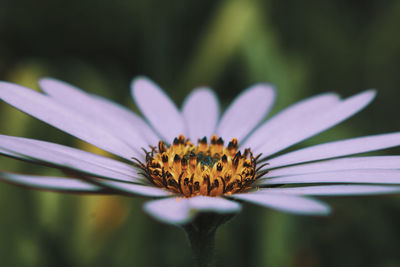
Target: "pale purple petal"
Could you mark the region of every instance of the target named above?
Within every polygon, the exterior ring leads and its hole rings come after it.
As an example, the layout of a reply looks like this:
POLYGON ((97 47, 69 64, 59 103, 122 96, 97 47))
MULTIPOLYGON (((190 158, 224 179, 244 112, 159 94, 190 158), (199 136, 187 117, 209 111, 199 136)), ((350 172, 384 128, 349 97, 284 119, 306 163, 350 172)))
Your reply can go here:
POLYGON ((289 125, 271 138, 266 139, 263 145, 255 149, 252 149, 255 154, 262 153, 264 157, 273 154, 293 145, 330 128, 353 115, 370 103, 375 96, 375 91, 369 90, 351 97, 345 100, 325 111, 320 112, 316 111, 314 116, 305 117, 289 125))
POLYGON ((168 224, 172 224, 181 225, 187 223, 194 217, 195 213, 190 213, 190 209, 189 202, 187 198, 178 198, 173 197, 169 198, 165 198, 146 202, 143 206, 144 211, 152 217, 157 220, 168 224))
POLYGON ((213 212, 221 214, 230 214, 237 213, 241 211, 241 206, 239 203, 226 199, 218 197, 198 196, 194 196, 196 197, 189 198, 189 204, 192 212, 196 211, 201 212, 213 212))
MULTIPOLYGON (((328 160, 324 161, 279 168, 277 169, 269 170, 268 174, 268 178, 280 176, 294 175, 303 174, 307 174, 319 172, 325 172, 343 170, 349 170, 376 169, 393 169, 400 168, 400 156, 370 156, 368 157, 352 157, 328 160)), ((262 170, 268 169, 272 168, 268 165, 261 169, 262 170)))
POLYGON ((258 185, 267 186, 265 185, 288 184, 320 183, 365 183, 388 184, 400 184, 400 170, 389 170, 369 169, 367 170, 349 170, 329 172, 315 173, 279 177, 273 178, 269 178, 263 179, 257 182, 258 185))
POLYGON ((241 206, 239 203, 226 199, 218 197, 197 196, 190 198, 166 198, 159 200, 150 201, 144 204, 144 210, 154 218, 160 221, 171 224, 177 224, 179 225, 187 223, 197 214, 203 212, 212 212, 220 214, 233 214, 241 211, 241 206))
POLYGON ((6 82, 0 82, 0 98, 9 104, 32 116, 68 133, 109 152, 127 159, 131 159, 131 157, 137 157, 139 158, 143 156, 138 150, 131 147, 126 143, 108 131, 102 126, 73 110, 67 108, 61 105, 49 97, 22 86, 6 82))
POLYGON ((400 132, 392 133, 361 137, 337 141, 317 145, 291 152, 282 155, 268 160, 269 167, 274 168, 294 164, 337 157, 373 151, 394 147, 400 145, 400 132))
POLYGON ((234 194, 229 197, 236 199, 241 200, 265 207, 289 213, 305 215, 328 215, 331 211, 330 207, 326 204, 320 201, 313 199, 299 196, 282 194, 261 194, 254 192, 248 192, 250 193, 234 194))
POLYGON ((359 196, 368 195, 395 194, 400 194, 400 186, 394 186, 372 185, 318 185, 316 186, 295 187, 287 188, 266 188, 260 189, 255 193, 262 195, 276 194, 287 195, 296 195, 319 196, 352 196, 361 195, 359 196))
POLYGON ((6 152, 9 151, 11 156, 15 154, 19 157, 28 158, 45 162, 56 165, 60 167, 70 168, 78 171, 97 176, 132 182, 140 182, 138 172, 133 166, 108 158, 88 152, 52 143, 36 140, 24 138, 2 135, 0 135, 0 146, 1 150, 6 152))
POLYGON ((222 137, 225 141, 230 141, 234 136, 240 141, 244 139, 266 116, 272 107, 275 100, 275 90, 272 86, 265 84, 256 84, 246 90, 236 97, 236 98, 224 113, 217 128, 217 135, 222 137))
POLYGON ((113 102, 98 96, 89 94, 67 83, 51 78, 45 78, 38 81, 42 89, 42 90, 58 102, 77 111, 95 121, 117 136, 123 139, 132 146, 140 148, 142 147, 146 148, 150 145, 154 145, 158 142, 158 138, 148 125, 137 115, 131 111, 113 102))
POLYGON ((152 145, 157 144, 160 138, 156 133, 149 125, 148 123, 144 121, 141 117, 132 111, 123 106, 104 98, 93 94, 93 98, 97 100, 99 106, 102 106, 102 109, 110 113, 110 117, 116 117, 120 118, 121 122, 125 121, 125 123, 130 124, 136 128, 141 134, 144 139, 146 139, 148 144, 152 145))
POLYGON ((10 157, 22 160, 29 160, 29 158, 25 157, 15 153, 9 151, 5 149, 2 149, 0 146, 0 153, 1 155, 10 156, 10 157))
POLYGON ((61 168, 51 164, 31 158, 23 156, 22 155, 11 152, 5 149, 0 148, 0 156, 4 156, 19 160, 26 162, 31 163, 38 165, 42 165, 48 167, 61 168))
POLYGON ((256 130, 245 142, 242 147, 255 149, 262 145, 268 139, 281 134, 279 133, 299 121, 308 120, 312 116, 318 116, 322 112, 327 110, 338 104, 340 100, 337 94, 331 93, 327 93, 308 98, 298 102, 281 111, 269 119, 258 128, 256 130))
POLYGON ((102 179, 100 178, 88 177, 87 179, 92 182, 101 186, 104 187, 119 191, 119 192, 124 193, 128 195, 138 196, 153 197, 161 197, 169 196, 173 195, 169 192, 160 188, 158 188, 152 185, 136 184, 129 183, 111 180, 102 179))
POLYGON ((133 80, 131 87, 132 89, 132 95, 137 106, 152 126, 168 143, 172 143, 173 139, 180 134, 187 135, 184 120, 180 112, 172 101, 155 83, 144 77, 140 77, 133 80))
POLYGON ((186 123, 189 136, 192 142, 196 142, 200 138, 205 136, 209 137, 215 133, 219 115, 219 105, 218 100, 214 92, 207 88, 198 88, 188 95, 183 104, 182 110, 184 119, 186 123))
POLYGON ((75 193, 94 193, 104 191, 103 188, 93 184, 85 182, 81 180, 72 178, 57 177, 49 176, 43 176, 27 175, 8 173, 0 171, 0 179, 17 185, 31 187, 35 189, 41 189, 46 190, 66 192, 75 193))

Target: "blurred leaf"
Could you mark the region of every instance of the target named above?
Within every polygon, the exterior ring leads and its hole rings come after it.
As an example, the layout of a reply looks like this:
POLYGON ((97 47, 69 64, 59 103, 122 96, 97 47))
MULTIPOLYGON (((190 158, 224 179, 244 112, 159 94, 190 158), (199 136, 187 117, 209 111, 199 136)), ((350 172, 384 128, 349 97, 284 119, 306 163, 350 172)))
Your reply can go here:
POLYGON ((181 94, 185 95, 190 87, 189 85, 198 84, 213 84, 225 69, 229 60, 234 54, 242 40, 246 32, 250 30, 251 24, 255 11, 254 1, 234 0, 227 0, 220 2, 202 35, 199 39, 199 41, 187 66, 186 66, 182 75, 183 79, 182 84, 179 88, 184 88, 181 94))

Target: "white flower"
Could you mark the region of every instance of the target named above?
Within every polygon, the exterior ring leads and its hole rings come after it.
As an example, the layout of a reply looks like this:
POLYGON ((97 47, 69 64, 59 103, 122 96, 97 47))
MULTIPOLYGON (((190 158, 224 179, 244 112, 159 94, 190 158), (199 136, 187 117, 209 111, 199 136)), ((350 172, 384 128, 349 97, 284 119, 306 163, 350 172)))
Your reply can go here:
POLYGON ((329 206, 311 196, 361 195, 393 193, 400 193, 400 156, 374 156, 348 157, 352 155, 383 149, 400 145, 400 133, 392 133, 342 140, 313 146, 277 156, 274 154, 328 129, 355 114, 371 102, 376 94, 372 89, 343 100, 333 93, 322 94, 297 103, 264 121, 274 102, 275 90, 267 84, 256 84, 240 94, 221 116, 218 99, 209 88, 197 88, 186 98, 180 111, 160 88, 148 79, 141 77, 132 81, 132 96, 145 119, 123 107, 99 96, 86 93, 66 83, 52 79, 43 79, 38 82, 44 94, 7 82, 0 82, 0 99, 32 116, 121 158, 117 160, 77 149, 43 141, 11 136, 0 135, 0 154, 18 159, 74 172, 75 178, 37 176, 0 172, 0 179, 17 184, 42 189, 69 192, 116 193, 155 198, 144 204, 144 210, 159 221, 175 224, 186 224, 200 212, 213 212, 223 214, 239 213, 243 201, 290 213, 312 215, 327 215, 330 211, 329 206), (197 141, 205 136, 212 141, 210 145, 204 139, 196 146, 197 141), (232 140, 228 146, 223 147, 222 140, 232 140), (218 140, 214 135, 223 138, 218 140))

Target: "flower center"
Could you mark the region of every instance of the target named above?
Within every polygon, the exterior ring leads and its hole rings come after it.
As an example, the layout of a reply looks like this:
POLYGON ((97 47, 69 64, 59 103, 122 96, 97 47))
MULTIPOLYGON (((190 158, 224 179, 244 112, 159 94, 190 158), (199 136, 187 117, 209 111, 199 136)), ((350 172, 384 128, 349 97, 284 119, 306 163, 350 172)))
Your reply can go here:
POLYGON ((238 142, 235 137, 229 142, 228 146, 224 147, 224 141, 214 134, 209 145, 206 137, 198 140, 198 146, 195 145, 182 135, 174 139, 172 145, 166 145, 163 141, 159 141, 158 147, 152 147, 151 151, 146 153, 146 162, 140 166, 144 171, 147 179, 158 187, 165 188, 177 194, 183 195, 185 197, 192 197, 198 195, 217 196, 225 194, 231 194, 245 191, 251 188, 251 184, 257 179, 256 172, 256 159, 249 149, 244 149, 243 155, 238 149, 238 142))

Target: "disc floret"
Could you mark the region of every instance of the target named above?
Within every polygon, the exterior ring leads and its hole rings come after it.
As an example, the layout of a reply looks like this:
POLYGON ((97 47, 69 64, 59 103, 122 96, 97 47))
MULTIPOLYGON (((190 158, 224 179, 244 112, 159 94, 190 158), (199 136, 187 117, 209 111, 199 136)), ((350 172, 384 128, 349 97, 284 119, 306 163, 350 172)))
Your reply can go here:
POLYGON ((243 155, 238 149, 238 141, 234 137, 225 148, 224 145, 224 140, 214 135, 212 136, 209 145, 206 137, 198 140, 198 144, 194 145, 190 140, 185 138, 183 135, 179 135, 171 145, 166 145, 163 141, 159 141, 158 146, 152 148, 151 152, 146 152, 146 163, 141 166, 145 173, 147 179, 158 187, 164 188, 174 193, 189 197, 200 195, 212 196, 227 195, 245 191, 251 188, 251 184, 256 180, 256 159, 249 149, 244 149, 243 155))

